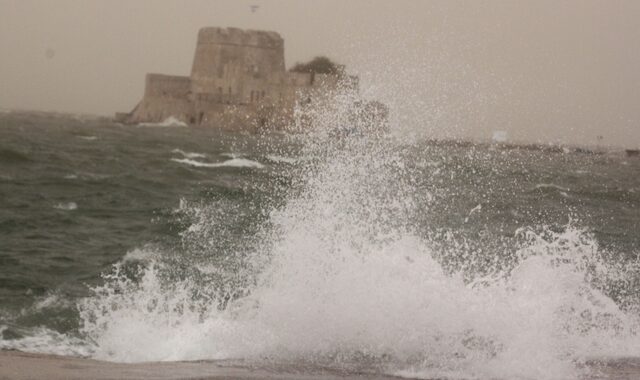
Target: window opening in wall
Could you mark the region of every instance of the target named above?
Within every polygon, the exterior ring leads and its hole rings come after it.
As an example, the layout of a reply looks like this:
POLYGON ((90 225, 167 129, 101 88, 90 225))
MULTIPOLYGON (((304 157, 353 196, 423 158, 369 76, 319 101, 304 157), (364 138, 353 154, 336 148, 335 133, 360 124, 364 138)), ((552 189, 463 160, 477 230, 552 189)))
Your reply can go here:
POLYGON ((199 115, 198 120, 198 124, 202 124, 202 123, 204 116, 204 112, 200 112, 199 115))
POLYGON ((261 98, 264 98, 265 96, 265 91, 262 91, 261 94, 261 98))
POLYGON ((253 103, 254 101, 254 91, 251 91, 250 98, 251 99, 250 102, 253 103))

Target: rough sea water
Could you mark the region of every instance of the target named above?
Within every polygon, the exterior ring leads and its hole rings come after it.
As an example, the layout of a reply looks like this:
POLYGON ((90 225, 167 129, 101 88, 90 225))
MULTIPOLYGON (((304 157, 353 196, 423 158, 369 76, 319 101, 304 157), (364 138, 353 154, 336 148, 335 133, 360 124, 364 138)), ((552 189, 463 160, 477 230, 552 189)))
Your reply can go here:
POLYGON ((332 133, 349 122, 338 109, 313 115, 315 131, 302 134, 248 135, 185 127, 125 126, 97 120, 11 113, 0 115, 0 348, 90 357, 121 362, 228 359, 348 368, 418 378, 573 379, 596 376, 599 368, 585 364, 595 358, 640 357, 640 161, 611 151, 598 154, 568 149, 459 144, 405 139, 392 133, 332 133))

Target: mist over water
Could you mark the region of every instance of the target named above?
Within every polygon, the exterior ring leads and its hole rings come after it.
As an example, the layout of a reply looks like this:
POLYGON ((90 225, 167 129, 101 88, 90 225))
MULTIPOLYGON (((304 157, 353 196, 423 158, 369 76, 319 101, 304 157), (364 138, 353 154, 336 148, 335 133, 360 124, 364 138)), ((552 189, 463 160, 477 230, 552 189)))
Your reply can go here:
MULTIPOLYGON (((4 295, 17 304, 5 310, 0 347, 31 351, 64 353, 125 362, 238 358, 253 361, 336 366, 422 378, 578 378, 586 372, 585 361, 592 357, 640 355, 638 328, 638 216, 639 192, 638 163, 618 156, 415 141, 379 132, 344 134, 352 99, 342 93, 304 113, 316 128, 299 135, 253 136, 231 135, 164 127, 160 130, 60 123, 31 138, 38 142, 1 148, 4 186, 32 185, 42 177, 28 178, 14 167, 45 161, 29 144, 45 147, 64 159, 89 154, 86 143, 98 147, 130 140, 130 145, 109 158, 127 174, 89 173, 81 168, 60 170, 57 181, 81 181, 81 186, 112 186, 106 193, 135 189, 121 202, 117 217, 134 210, 127 201, 153 213, 131 214, 139 229, 146 219, 156 229, 126 237, 127 246, 115 250, 100 266, 84 264, 85 278, 73 278, 53 283, 37 295, 4 295), (75 156, 56 150, 57 143, 81 132, 96 139, 74 139, 75 156), (74 316, 78 326, 59 326, 46 321, 57 312, 74 316)), ((94 238, 101 240, 100 213, 107 213, 105 198, 85 188, 73 199, 51 199, 48 210, 57 218, 82 219, 94 238)), ((85 252, 72 244, 63 256, 75 264, 85 252)), ((8 225, 12 215, 4 215, 4 234, 20 235, 8 225)), ((10 119, 8 131, 26 121, 10 119)), ((13 207, 25 201, 17 196, 13 207)))

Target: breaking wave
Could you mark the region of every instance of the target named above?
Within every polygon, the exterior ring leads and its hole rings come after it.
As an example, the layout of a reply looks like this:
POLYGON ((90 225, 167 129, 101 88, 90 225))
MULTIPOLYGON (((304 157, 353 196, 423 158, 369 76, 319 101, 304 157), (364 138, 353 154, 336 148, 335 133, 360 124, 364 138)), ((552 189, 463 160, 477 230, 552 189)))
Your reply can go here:
MULTIPOLYGON (((269 211, 269 221, 258 235, 245 237, 255 247, 249 255, 225 252, 236 264, 216 266, 205 262, 195 263, 192 274, 176 280, 170 264, 156 258, 139 267, 134 277, 120 263, 80 306, 84 332, 94 344, 93 357, 117 361, 182 360, 236 358, 367 366, 398 375, 423 377, 572 378, 580 376, 581 364, 591 356, 639 355, 638 320, 619 296, 614 302, 611 285, 625 279, 625 268, 611 264, 590 233, 570 224, 558 231, 543 227, 518 230, 513 240, 519 242, 500 251, 485 253, 482 260, 465 244, 446 233, 424 234, 414 229, 412 219, 426 205, 415 186, 412 168, 396 147, 355 139, 319 144, 316 140, 308 153, 316 158, 301 168, 302 188, 291 194, 285 205, 269 211)), ((191 226, 183 237, 188 240, 211 239, 211 231, 222 227, 206 218, 191 226)), ((193 214, 204 214, 203 206, 194 206, 193 214)))
MULTIPOLYGON (((503 244, 477 248, 461 230, 423 230, 416 221, 441 199, 421 184, 423 174, 410 153, 410 144, 376 135, 337 137, 330 132, 345 125, 340 103, 331 110, 311 115, 317 129, 308 133, 302 154, 310 159, 290 168, 294 180, 283 204, 276 203, 264 210, 265 221, 256 233, 240 237, 241 244, 225 249, 216 259, 187 257, 155 247, 134 251, 104 276, 104 284, 91 289, 92 294, 79 304, 83 335, 91 345, 90 350, 94 358, 125 362, 238 358, 362 367, 403 376, 459 378, 578 378, 584 370, 583 363, 592 356, 640 355, 640 345, 637 306, 627 274, 640 268, 621 264, 600 248, 594 237, 575 222, 562 226, 534 226, 520 229, 503 244)), ((219 241, 238 233, 226 229, 228 219, 238 217, 232 208, 220 204, 190 205, 181 202, 181 209, 195 219, 182 233, 183 245, 214 249, 219 241)), ((260 163, 235 156, 223 163, 207 163, 184 158, 171 161, 198 167, 264 167, 260 163)), ((478 206, 470 211, 468 217, 482 209, 478 206)))

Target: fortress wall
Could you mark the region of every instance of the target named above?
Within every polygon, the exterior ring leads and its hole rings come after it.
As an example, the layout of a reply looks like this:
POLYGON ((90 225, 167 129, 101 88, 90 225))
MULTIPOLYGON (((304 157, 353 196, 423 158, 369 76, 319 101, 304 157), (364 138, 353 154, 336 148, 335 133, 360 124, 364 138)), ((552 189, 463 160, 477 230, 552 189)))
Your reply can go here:
POLYGON ((182 121, 189 122, 193 114, 193 105, 190 98, 191 81, 189 77, 164 75, 160 74, 147 74, 145 84, 145 93, 142 100, 132 113, 129 121, 134 123, 145 122, 160 122, 172 116, 182 121))
POLYGON ((204 127, 211 127, 220 129, 233 130, 237 131, 241 130, 255 132, 256 130, 256 123, 258 112, 258 108, 253 106, 247 105, 228 104, 212 102, 196 102, 195 109, 195 116, 196 120, 194 125, 204 127))
POLYGON ((184 76, 173 76, 161 74, 147 74, 145 80, 145 90, 144 97, 163 97, 184 98, 188 96, 191 88, 191 78, 184 76))
POLYGON ((132 112, 128 122, 134 123, 147 122, 161 122, 170 117, 174 117, 187 123, 191 123, 193 116, 193 103, 186 99, 179 99, 167 97, 163 98, 151 98, 145 97, 132 112))

